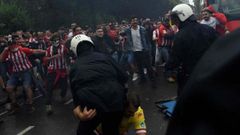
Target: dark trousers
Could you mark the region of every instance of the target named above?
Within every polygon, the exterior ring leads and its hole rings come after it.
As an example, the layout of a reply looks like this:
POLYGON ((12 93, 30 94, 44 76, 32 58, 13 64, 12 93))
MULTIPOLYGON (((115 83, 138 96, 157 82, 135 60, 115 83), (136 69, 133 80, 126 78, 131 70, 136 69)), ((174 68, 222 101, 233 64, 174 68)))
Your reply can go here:
POLYGON ((79 124, 77 132, 77 135, 96 135, 92 132, 98 127, 100 123, 101 124, 103 135, 119 135, 119 126, 122 119, 123 113, 124 112, 118 111, 120 112, 116 112, 100 113, 98 112, 96 116, 91 120, 87 121, 80 121, 79 124))
POLYGON ((190 74, 187 74, 182 71, 178 71, 177 78, 177 82, 178 86, 177 91, 177 96, 180 96, 183 91, 184 88, 187 82, 188 81, 190 76, 188 75, 190 74))
POLYGON ((68 81, 67 80, 67 76, 63 77, 61 77, 58 79, 56 84, 54 84, 55 80, 57 76, 56 72, 51 72, 53 73, 48 73, 47 76, 47 92, 46 101, 46 105, 48 105, 52 104, 52 99, 53 91, 55 87, 55 86, 59 86, 60 90, 61 88, 61 92, 60 94, 62 98, 66 96, 68 81))
POLYGON ((134 52, 134 57, 138 70, 140 77, 140 78, 142 81, 145 80, 144 69, 145 67, 147 70, 147 72, 149 77, 151 81, 155 81, 155 73, 152 67, 151 63, 151 59, 149 51, 138 51, 134 52))
POLYGON ((155 66, 155 62, 156 50, 156 46, 153 42, 153 44, 151 44, 151 65, 154 66, 155 66))

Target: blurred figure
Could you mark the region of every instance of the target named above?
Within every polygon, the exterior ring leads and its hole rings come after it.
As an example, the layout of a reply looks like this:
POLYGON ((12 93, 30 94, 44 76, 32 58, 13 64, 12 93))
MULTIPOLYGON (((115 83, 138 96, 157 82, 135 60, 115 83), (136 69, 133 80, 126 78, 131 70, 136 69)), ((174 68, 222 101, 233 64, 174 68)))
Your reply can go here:
POLYGON ((211 5, 206 8, 206 9, 211 12, 213 17, 215 17, 218 22, 219 22, 216 26, 216 31, 221 35, 225 35, 223 34, 229 33, 229 32, 226 27, 227 20, 226 16, 222 13, 216 11, 213 6, 212 7, 211 5))
POLYGON ((240 49, 239 45, 240 41, 239 37, 240 33, 240 29, 239 29, 231 33, 216 41, 206 52, 201 59, 197 65, 184 89, 183 93, 179 97, 172 117, 169 123, 166 135, 229 135, 240 134, 239 128, 240 114, 240 108, 239 110, 240 102, 240 93, 239 88, 240 88, 238 80, 240 72, 239 71, 240 65, 239 61, 240 57, 240 49))
POLYGON ((68 38, 69 39, 71 39, 74 35, 74 34, 73 30, 74 32, 73 28, 74 30, 77 26, 77 24, 76 23, 72 23, 70 29, 68 31, 68 36, 67 34, 68 38))
POLYGON ((146 18, 143 24, 144 27, 146 31, 146 36, 147 34, 146 38, 147 44, 149 44, 151 49, 149 50, 151 50, 150 55, 151 53, 151 65, 154 66, 155 66, 155 61, 156 47, 152 39, 153 35, 153 33, 154 29, 153 24, 150 18, 146 18))
POLYGON ((106 54, 107 55, 111 56, 116 52, 116 48, 115 48, 113 40, 105 33, 103 28, 102 26, 98 26, 96 29, 96 35, 92 38, 95 45, 94 51, 106 54))
POLYGON ((125 84, 127 81, 127 75, 111 57, 102 53, 95 52, 93 49, 95 45, 92 40, 88 36, 81 34, 74 36, 71 42, 71 49, 77 57, 77 60, 71 68, 69 77, 70 79, 72 94, 75 107, 74 112, 75 116, 80 120, 77 132, 78 135, 89 135, 93 134, 93 131, 101 122, 102 124, 103 135, 119 135, 119 126, 123 113, 124 108, 124 104, 126 101, 126 92, 125 84))
POLYGON ((131 47, 131 51, 133 51, 134 57, 134 59, 136 63, 140 77, 140 81, 139 84, 142 84, 146 82, 146 78, 144 72, 144 68, 148 69, 147 70, 147 73, 152 83, 152 87, 156 87, 155 83, 156 79, 155 73, 152 67, 151 62, 151 55, 150 48, 151 48, 150 44, 147 43, 147 36, 145 28, 139 25, 138 18, 134 17, 131 20, 131 27, 126 30, 125 32, 127 37, 127 41, 130 47, 131 47))
POLYGON ((175 80, 173 77, 173 73, 172 75, 173 70, 170 70, 166 68, 166 64, 169 60, 170 54, 169 54, 173 45, 174 36, 175 34, 171 26, 170 25, 170 20, 166 17, 162 23, 160 25, 158 29, 159 29, 158 39, 157 41, 158 45, 157 47, 159 55, 159 59, 163 62, 162 64, 164 68, 164 72, 165 76, 166 77, 168 82, 172 83, 176 81, 175 80))
MULTIPOLYGON (((121 123, 119 127, 120 133, 120 135, 126 135, 130 132, 129 131, 133 130, 135 131, 135 135, 147 135, 147 129, 145 121, 144 112, 142 108, 141 107, 140 103, 140 99, 139 95, 133 92, 131 92, 127 94, 127 101, 124 110, 123 119, 122 117, 121 123)), ((97 130, 98 135, 102 135, 101 125, 100 125, 97 130)))
POLYGON ((217 32, 212 28, 198 23, 192 9, 189 5, 185 4, 180 4, 176 6, 175 6, 172 11, 171 16, 172 23, 178 26, 179 30, 179 32, 175 35, 174 44, 172 48, 169 61, 167 62, 166 69, 170 71, 174 71, 176 68, 177 70, 178 95, 180 95, 194 68, 198 61, 202 56, 204 53, 218 37, 217 32))
POLYGON ((46 76, 47 82, 47 87, 46 106, 46 111, 48 115, 51 115, 53 113, 52 104, 52 98, 54 87, 55 89, 57 85, 61 89, 61 93, 60 94, 62 102, 65 102, 68 85, 67 76, 67 67, 66 56, 68 52, 67 48, 64 45, 60 44, 60 37, 58 33, 55 33, 51 38, 52 46, 51 46, 47 48, 45 62, 47 62, 47 78, 46 76))
MULTIPOLYGON (((0 61, 0 73, 4 83, 6 83, 8 77, 7 76, 7 62, 2 61, 1 63, 0 61)), ((4 51, 5 47, 9 46, 8 45, 8 42, 6 37, 4 35, 0 35, 0 54, 4 51)))
POLYGON ((9 94, 11 101, 11 112, 15 112, 18 106, 16 102, 16 98, 14 90, 17 85, 19 79, 23 81, 23 86, 26 91, 27 97, 27 108, 28 112, 33 112, 34 110, 32 103, 33 103, 32 96, 33 95, 31 85, 32 87, 32 82, 31 73, 32 65, 30 61, 29 60, 29 55, 45 53, 45 50, 35 49, 24 48, 19 45, 19 43, 20 37, 17 35, 13 35, 11 41, 8 42, 9 46, 4 48, 3 52, 1 53, 0 58, 1 62, 4 61, 8 61, 12 63, 12 72, 8 81, 7 82, 6 90, 9 94))
POLYGON ((215 17, 212 17, 212 13, 207 9, 204 9, 201 13, 202 17, 202 21, 199 23, 204 24, 205 24, 215 29, 216 29, 217 24, 219 24, 219 23, 216 19, 215 17))

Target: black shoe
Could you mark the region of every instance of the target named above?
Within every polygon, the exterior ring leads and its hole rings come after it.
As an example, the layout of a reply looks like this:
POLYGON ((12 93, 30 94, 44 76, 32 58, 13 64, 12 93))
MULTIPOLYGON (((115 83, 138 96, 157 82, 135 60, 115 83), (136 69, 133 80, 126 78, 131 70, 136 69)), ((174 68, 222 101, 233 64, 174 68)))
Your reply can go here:
POLYGON ((11 114, 15 114, 20 108, 20 107, 17 103, 13 103, 12 102, 11 107, 9 111, 10 116, 11 114))

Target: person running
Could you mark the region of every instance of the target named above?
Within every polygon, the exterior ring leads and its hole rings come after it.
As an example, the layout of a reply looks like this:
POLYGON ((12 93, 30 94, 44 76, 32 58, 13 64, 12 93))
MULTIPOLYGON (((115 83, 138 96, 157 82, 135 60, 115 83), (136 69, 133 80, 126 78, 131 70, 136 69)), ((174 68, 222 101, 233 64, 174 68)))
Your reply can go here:
POLYGON ((51 46, 47 48, 45 62, 49 63, 48 64, 47 79, 47 88, 46 107, 46 111, 48 115, 51 115, 53 113, 52 104, 52 98, 53 90, 58 84, 61 91, 61 99, 63 103, 66 99, 67 87, 68 87, 67 72, 67 68, 66 55, 68 52, 67 48, 64 45, 60 44, 60 37, 58 33, 55 33, 51 38, 52 45, 51 46))
POLYGON ((102 122, 102 127, 104 135, 119 135, 119 125, 121 121, 123 113, 124 105, 126 101, 126 90, 124 86, 127 81, 127 75, 113 59, 108 55, 102 53, 94 52, 93 49, 95 45, 92 40, 88 36, 81 34, 74 36, 71 42, 71 49, 77 57, 76 61, 73 65, 70 70, 70 75, 69 75, 73 99, 75 107, 78 107, 79 112, 78 119, 80 120, 77 132, 78 135, 91 135, 98 125, 102 122), (90 114, 90 118, 86 117, 86 113, 90 114))
POLYGON ((0 61, 7 61, 11 62, 12 66, 12 71, 13 71, 8 81, 7 82, 6 90, 9 94, 11 101, 11 109, 14 113, 16 110, 17 106, 15 94, 14 90, 17 85, 19 79, 21 79, 23 82, 23 86, 26 91, 27 97, 28 98, 27 101, 28 111, 30 112, 34 111, 34 109, 32 103, 33 103, 32 96, 33 94, 31 86, 32 84, 31 72, 32 66, 31 62, 29 60, 29 55, 34 54, 38 54, 45 53, 45 50, 35 49, 24 48, 19 45, 19 36, 15 35, 13 35, 11 41, 9 41, 9 46, 4 49, 0 56, 0 61))

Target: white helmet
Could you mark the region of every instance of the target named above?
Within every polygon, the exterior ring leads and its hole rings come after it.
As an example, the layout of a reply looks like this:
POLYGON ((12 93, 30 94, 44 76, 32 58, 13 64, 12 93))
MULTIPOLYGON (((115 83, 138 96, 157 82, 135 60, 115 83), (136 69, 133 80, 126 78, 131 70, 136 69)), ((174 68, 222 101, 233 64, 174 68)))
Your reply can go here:
POLYGON ((76 56, 77 56, 77 46, 80 44, 78 43, 84 42, 88 42, 92 44, 94 47, 94 44, 90 37, 87 36, 83 34, 79 34, 75 36, 74 36, 71 41, 71 43, 70 50, 73 51, 76 56))
POLYGON ((188 18, 194 14, 192 9, 189 5, 185 4, 180 4, 176 5, 172 10, 173 15, 174 14, 178 14, 177 15, 181 22, 183 22, 187 20, 188 18))

